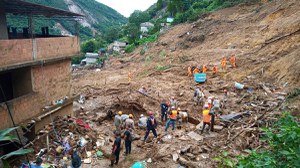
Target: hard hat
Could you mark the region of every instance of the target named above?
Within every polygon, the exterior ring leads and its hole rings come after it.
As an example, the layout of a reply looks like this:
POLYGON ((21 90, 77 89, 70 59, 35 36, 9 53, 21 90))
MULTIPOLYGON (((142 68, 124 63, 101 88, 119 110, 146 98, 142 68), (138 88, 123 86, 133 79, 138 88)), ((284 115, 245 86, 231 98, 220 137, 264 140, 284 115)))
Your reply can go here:
POLYGON ((204 108, 208 108, 209 106, 210 105, 206 104, 205 103, 204 108))
POLYGON ((114 134, 118 136, 120 135, 120 132, 117 130, 116 131, 115 129, 114 134))
POLYGON ((142 115, 141 113, 140 117, 144 117, 143 113, 142 115))
POLYGON ((169 104, 169 102, 166 102, 167 107, 169 104))
POLYGON ((133 115, 131 114, 129 114, 129 118, 133 118, 133 115))
POLYGON ((175 108, 175 106, 172 106, 171 109, 174 110, 175 108))
POLYGON ((124 112, 120 111, 118 113, 119 115, 123 115, 121 114, 124 112))
POLYGON ((148 114, 150 116, 152 116, 152 111, 149 111, 148 114))
POLYGON ((177 109, 178 111, 181 110, 179 107, 177 109))

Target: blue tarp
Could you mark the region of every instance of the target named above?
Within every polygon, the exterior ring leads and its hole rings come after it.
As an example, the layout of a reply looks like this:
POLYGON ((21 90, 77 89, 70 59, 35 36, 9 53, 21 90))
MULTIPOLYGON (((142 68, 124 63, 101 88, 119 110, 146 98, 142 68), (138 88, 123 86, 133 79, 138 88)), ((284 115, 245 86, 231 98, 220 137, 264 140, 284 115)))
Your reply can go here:
POLYGON ((197 73, 199 74, 194 74, 194 78, 195 82, 200 83, 202 83, 206 81, 206 74, 202 73, 197 73))

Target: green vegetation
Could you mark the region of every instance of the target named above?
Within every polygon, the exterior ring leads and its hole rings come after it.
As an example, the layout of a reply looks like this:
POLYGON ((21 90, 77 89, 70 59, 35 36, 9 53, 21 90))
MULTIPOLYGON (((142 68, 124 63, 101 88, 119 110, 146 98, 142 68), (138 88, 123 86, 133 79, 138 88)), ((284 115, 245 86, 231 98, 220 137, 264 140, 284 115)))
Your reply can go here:
MULTIPOLYGON (((18 138, 16 136, 10 135, 10 131, 11 132, 15 130, 19 128, 18 127, 14 127, 12 128, 8 128, 0 131, 0 142, 4 141, 19 142, 18 138)), ((33 149, 20 149, 15 151, 14 151, 4 155, 0 156, 0 162, 2 161, 4 165, 4 168, 9 168, 9 164, 8 163, 4 158, 16 155, 24 155, 30 153, 34 151, 33 149)))
POLYGON ((136 48, 134 44, 132 44, 128 45, 125 49, 125 52, 128 53, 129 53, 133 52, 135 48, 136 48))
POLYGON ((97 38, 87 41, 81 44, 81 52, 85 53, 88 52, 99 52, 97 51, 101 48, 105 48, 107 44, 106 43, 106 42, 102 37, 98 36, 97 38))
POLYGON ((279 120, 270 128, 263 128, 263 137, 261 140, 266 142, 268 145, 268 147, 260 150, 248 150, 249 155, 237 157, 238 163, 232 166, 233 161, 228 159, 227 154, 222 156, 216 157, 215 160, 220 161, 220 167, 224 167, 229 166, 229 167, 248 168, 254 168, 259 167, 268 168, 272 168, 276 167, 281 168, 289 168, 300 167, 300 126, 297 118, 288 113, 283 113, 279 120))
POLYGON ((157 64, 156 66, 156 70, 159 71, 163 71, 168 69, 171 68, 171 65, 163 65, 157 64))
MULTIPOLYGON (((119 27, 127 22, 126 18, 113 9, 98 2, 94 0, 73 0, 74 3, 79 6, 82 10, 87 11, 95 20, 91 21, 93 22, 92 27, 99 32, 105 34, 112 27, 119 27)), ((61 24, 64 28, 73 34, 75 34, 75 21, 68 19, 58 19, 38 18, 34 18, 34 26, 36 34, 41 32, 41 27, 49 27, 50 34, 55 35, 60 35, 60 30, 57 28, 55 28, 55 23, 57 22, 61 24)), ((43 5, 65 10, 68 10, 68 5, 62 0, 26 0, 26 1, 43 5)), ((19 27, 19 32, 21 27, 28 27, 28 21, 27 17, 13 16, 8 16, 8 25, 12 27, 19 27)), ((81 41, 85 41, 93 38, 93 34, 91 28, 80 26, 80 35, 81 41)), ((90 17, 86 17, 87 19, 91 19, 90 17)))

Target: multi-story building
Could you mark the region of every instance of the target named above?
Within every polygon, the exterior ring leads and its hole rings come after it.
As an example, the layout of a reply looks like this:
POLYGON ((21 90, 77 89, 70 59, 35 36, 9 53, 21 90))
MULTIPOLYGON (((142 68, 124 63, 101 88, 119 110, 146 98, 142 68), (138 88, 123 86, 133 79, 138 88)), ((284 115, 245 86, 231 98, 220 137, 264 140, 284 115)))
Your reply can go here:
POLYGON ((13 126, 13 122, 17 125, 26 125, 28 121, 35 120, 34 128, 34 132, 40 129, 46 124, 48 124, 54 116, 72 114, 73 99, 70 94, 71 66, 71 57, 79 55, 80 51, 78 36, 56 36, 49 34, 49 27, 40 27, 40 33, 33 32, 35 26, 34 23, 35 18, 53 18, 57 19, 62 18, 72 18, 81 17, 81 15, 71 12, 19 0, 0 0, 0 130, 13 126), (24 17, 28 19, 28 27, 21 28, 22 32, 17 31, 16 28, 8 28, 7 21, 8 16, 15 15, 24 17), (62 99, 68 96, 68 99, 62 102, 54 103, 51 102, 62 99))

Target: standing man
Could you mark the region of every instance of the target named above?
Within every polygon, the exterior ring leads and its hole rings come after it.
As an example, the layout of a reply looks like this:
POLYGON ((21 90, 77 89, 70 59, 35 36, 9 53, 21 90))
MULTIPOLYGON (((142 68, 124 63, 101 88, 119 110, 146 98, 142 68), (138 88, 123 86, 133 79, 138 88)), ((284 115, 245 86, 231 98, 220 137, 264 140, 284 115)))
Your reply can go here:
POLYGON ((161 106, 161 119, 162 123, 163 121, 167 121, 167 113, 169 109, 169 104, 167 101, 166 103, 162 103, 161 106))
POLYGON ((216 75, 217 73, 217 66, 215 64, 213 67, 213 75, 216 75))
POLYGON ((206 73, 208 69, 206 65, 203 65, 202 73, 206 74, 206 73))
POLYGON ((203 97, 204 99, 204 94, 200 88, 198 87, 197 87, 194 92, 194 99, 195 105, 201 104, 200 105, 202 104, 203 97))
POLYGON ((209 109, 207 108, 209 108, 208 104, 206 104, 204 105, 203 116, 203 127, 201 133, 202 135, 204 131, 206 125, 210 126, 210 121, 211 117, 210 119, 209 109))
POLYGON ((119 160, 119 156, 121 148, 121 142, 120 133, 119 131, 115 131, 114 133, 115 139, 112 150, 112 156, 116 157, 114 158, 112 157, 110 166, 112 167, 115 163, 117 165, 119 160))
POLYGON ((127 125, 126 127, 126 131, 124 133, 125 149, 126 150, 125 155, 132 153, 131 152, 131 144, 133 139, 131 131, 132 131, 127 125))
POLYGON ((143 129, 147 128, 147 117, 146 117, 142 114, 141 113, 138 124, 139 128, 143 129))
POLYGON ((226 68, 226 61, 227 63, 226 57, 223 57, 221 63, 222 69, 225 70, 226 68))
POLYGON ((218 114, 220 110, 220 100, 216 98, 213 99, 213 104, 211 110, 210 109, 211 117, 211 126, 210 130, 213 132, 214 131, 215 119, 215 118, 218 114))
POLYGON ((125 128, 128 127, 131 129, 135 129, 134 123, 133 116, 132 114, 129 114, 129 118, 125 120, 125 128))
POLYGON ((172 124, 172 130, 176 129, 175 128, 176 121, 177 119, 178 111, 173 107, 172 106, 172 111, 170 113, 168 123, 167 121, 165 131, 167 132, 168 127, 169 129, 170 124, 172 124))
POLYGON ((147 128, 146 133, 144 138, 144 142, 145 142, 150 132, 151 130, 153 134, 156 138, 157 136, 157 134, 155 129, 157 125, 157 124, 156 120, 151 111, 148 113, 149 116, 147 120, 147 128))
POLYGON ((188 69, 188 77, 192 77, 192 75, 193 75, 191 66, 189 66, 188 69))
POLYGON ((193 74, 197 74, 200 73, 199 67, 198 66, 193 70, 193 74))
POLYGON ((174 96, 172 97, 171 98, 170 103, 172 108, 176 109, 178 105, 177 101, 174 96))
POLYGON ((119 111, 117 115, 116 115, 114 119, 114 123, 116 128, 116 130, 120 131, 121 129, 120 130, 121 124, 121 119, 122 111, 119 111))
POLYGON ((236 59, 235 55, 232 55, 230 58, 230 62, 233 68, 236 68, 236 59))

